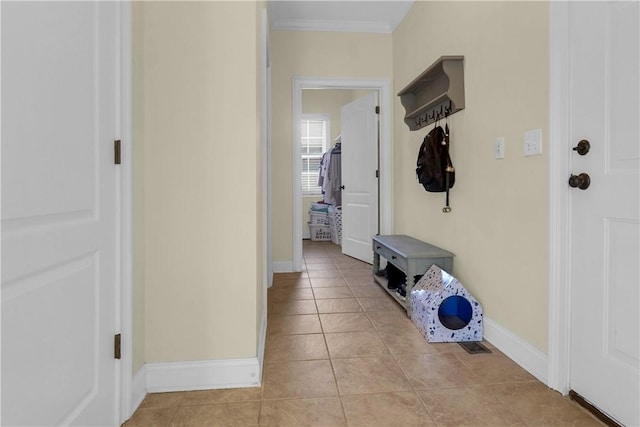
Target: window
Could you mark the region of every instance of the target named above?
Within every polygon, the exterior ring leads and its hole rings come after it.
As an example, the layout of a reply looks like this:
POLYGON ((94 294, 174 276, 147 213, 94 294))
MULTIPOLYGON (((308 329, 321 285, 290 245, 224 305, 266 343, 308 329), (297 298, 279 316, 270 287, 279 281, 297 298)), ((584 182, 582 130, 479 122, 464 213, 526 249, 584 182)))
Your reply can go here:
POLYGON ((303 115, 301 126, 301 160, 302 164, 301 171, 302 193, 305 195, 310 195, 321 194, 321 187, 318 186, 319 168, 323 153, 328 149, 329 127, 328 115, 303 115))

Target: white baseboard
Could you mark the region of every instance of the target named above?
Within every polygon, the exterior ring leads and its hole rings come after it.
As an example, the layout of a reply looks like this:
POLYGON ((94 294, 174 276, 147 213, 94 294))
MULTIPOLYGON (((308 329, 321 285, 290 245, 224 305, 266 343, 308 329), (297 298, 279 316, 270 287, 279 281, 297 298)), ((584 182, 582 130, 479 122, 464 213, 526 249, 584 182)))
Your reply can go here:
POLYGON ((161 392, 233 388, 260 387, 266 342, 267 322, 267 314, 265 310, 263 317, 258 346, 258 354, 256 358, 198 361, 188 362, 146 363, 134 376, 132 382, 132 415, 148 393, 161 392))
POLYGON ((258 351, 259 377, 259 382, 261 383, 262 374, 263 370, 264 362, 264 357, 266 345, 267 323, 267 314, 265 309, 262 321, 262 325, 258 345, 258 351))
POLYGON ((548 385, 548 356, 515 334, 485 316, 483 319, 484 333, 484 338, 511 359, 546 385, 548 385))
POLYGON ((229 388, 258 387, 260 383, 260 365, 257 358, 248 358, 244 359, 212 360, 185 362, 155 363, 146 363, 147 379, 147 388, 148 392, 184 391, 229 388))
POLYGON ((293 266, 293 261, 284 261, 280 262, 273 262, 273 272, 275 273, 292 272, 294 271, 293 266))
POLYGON ((134 413, 147 395, 147 376, 146 365, 143 365, 141 369, 134 375, 132 380, 131 401, 132 401, 131 408, 132 408, 130 416, 134 413))

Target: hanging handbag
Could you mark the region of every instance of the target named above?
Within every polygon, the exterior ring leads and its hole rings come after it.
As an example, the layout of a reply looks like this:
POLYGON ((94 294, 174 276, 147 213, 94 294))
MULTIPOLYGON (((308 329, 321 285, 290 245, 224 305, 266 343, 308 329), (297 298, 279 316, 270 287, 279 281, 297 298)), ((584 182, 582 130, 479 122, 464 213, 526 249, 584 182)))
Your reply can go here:
POLYGON ((449 153, 449 128, 447 123, 444 129, 436 124, 432 130, 425 137, 419 151, 417 161, 416 172, 419 183, 429 192, 446 192, 446 204, 442 212, 450 212, 449 199, 449 189, 453 187, 455 183, 455 171, 449 153))

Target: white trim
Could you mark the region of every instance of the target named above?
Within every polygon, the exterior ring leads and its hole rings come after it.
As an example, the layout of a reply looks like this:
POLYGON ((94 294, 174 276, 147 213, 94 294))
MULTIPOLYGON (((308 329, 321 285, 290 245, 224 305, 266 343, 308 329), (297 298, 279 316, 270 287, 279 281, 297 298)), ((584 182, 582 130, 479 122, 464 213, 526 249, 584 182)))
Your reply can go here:
MULTIPOLYGON (((292 15, 287 11, 287 7, 279 6, 277 7, 270 3, 270 14, 274 18, 271 26, 273 30, 299 31, 320 31, 343 32, 392 33, 403 20, 413 5, 415 0, 393 0, 392 10, 385 8, 381 9, 377 7, 374 8, 377 16, 368 15, 375 19, 370 21, 362 19, 365 16, 353 16, 355 20, 346 20, 344 16, 339 17, 324 19, 307 14, 304 16, 313 16, 310 18, 295 18, 295 16, 301 16, 295 13, 292 15)), ((361 7, 366 8, 373 5, 363 5, 361 7)))
POLYGON ((267 304, 266 289, 272 285, 271 247, 270 218, 270 201, 271 197, 270 174, 270 159, 269 155, 270 149, 270 112, 269 108, 270 104, 269 75, 269 60, 268 37, 269 28, 267 9, 263 8, 261 12, 261 42, 262 56, 261 60, 262 78, 262 122, 261 133, 262 150, 261 154, 262 162, 262 185, 263 203, 261 207, 262 211, 262 235, 263 239, 262 246, 262 262, 263 276, 262 278, 264 286, 263 310, 267 311, 267 304))
POLYGON ((257 354, 259 369, 258 382, 261 383, 262 373, 266 343, 266 337, 268 302, 268 289, 272 284, 272 270, 270 248, 270 205, 269 201, 271 197, 270 188, 270 162, 269 158, 270 146, 269 134, 270 130, 269 115, 270 98, 269 81, 269 56, 268 39, 269 27, 267 9, 265 6, 261 12, 261 30, 262 56, 261 60, 262 76, 262 120, 261 137, 262 147, 262 190, 263 194, 262 205, 262 264, 263 274, 261 286, 262 286, 262 314, 261 329, 257 345, 257 354))
POLYGON ((212 360, 185 362, 153 363, 146 364, 147 387, 148 392, 185 391, 230 388, 255 387, 260 386, 260 364, 257 358, 247 358, 245 359, 212 360))
MULTIPOLYGON (((299 160, 301 155, 301 151, 300 144, 296 141, 300 141, 301 135, 300 123, 302 114, 302 89, 300 80, 293 78, 292 106, 292 142, 291 140, 293 158, 292 159, 292 192, 293 218, 292 225, 293 229, 292 256, 292 265, 290 271, 302 271, 302 239, 301 232, 302 216, 301 165, 299 160)), ((274 262, 274 272, 279 272, 276 268, 274 262)))
POLYGON ((284 261, 282 262, 274 262, 272 263, 273 267, 273 272, 276 273, 293 272, 293 263, 290 261, 284 261))
POLYGON ((267 326, 268 320, 266 309, 263 313, 262 324, 259 338, 258 343, 257 355, 259 367, 260 369, 258 379, 261 384, 261 381, 264 363, 264 358, 266 346, 267 326))
POLYGON ((380 33, 387 34, 391 33, 395 30, 389 23, 372 21, 343 21, 321 20, 295 19, 288 19, 272 24, 272 30, 293 31, 312 31, 335 32, 351 32, 374 33, 380 33))
POLYGON ((128 416, 130 417, 138 408, 146 396, 148 392, 147 391, 147 374, 146 365, 142 365, 144 366, 133 376, 132 384, 131 403, 132 413, 128 416))
POLYGON ((539 380, 547 385, 547 380, 548 362, 547 355, 542 352, 521 338, 489 318, 483 317, 483 323, 484 329, 483 334, 484 338, 512 360, 539 380))
POLYGON ((230 388, 256 387, 260 386, 261 370, 264 354, 266 338, 267 319, 266 312, 263 318, 261 334, 259 338, 258 358, 164 363, 146 363, 133 377, 132 383, 131 404, 132 410, 127 419, 136 411, 148 393, 172 391, 185 391, 230 388))
POLYGON ((118 2, 120 16, 118 32, 119 36, 120 62, 120 74, 118 78, 120 89, 120 124, 119 128, 122 145, 122 162, 119 169, 120 177, 121 198, 120 203, 121 212, 120 225, 120 278, 119 313, 117 321, 122 339, 121 345, 122 355, 119 365, 120 372, 116 380, 119 385, 119 411, 117 415, 120 423, 129 418, 133 412, 132 397, 132 312, 133 250, 133 207, 132 197, 133 188, 132 165, 132 114, 131 110, 132 100, 132 64, 131 1, 118 2))
POLYGON ((259 338, 258 358, 164 363, 146 363, 133 377, 131 399, 131 406, 132 410, 127 419, 136 411, 148 393, 172 391, 185 391, 230 388, 257 387, 261 385, 261 368, 264 356, 266 337, 267 317, 265 312, 262 323, 261 334, 259 338))
MULTIPOLYGON (((379 195, 380 205, 380 234, 391 234, 393 230, 393 176, 392 141, 391 137, 392 129, 392 110, 391 83, 389 79, 352 79, 330 78, 305 78, 297 77, 293 79, 292 102, 292 141, 300 141, 300 122, 302 114, 301 101, 303 89, 370 89, 379 91, 380 117, 380 153, 379 157, 380 173, 380 191, 379 195)), ((292 267, 291 271, 301 271, 302 265, 302 232, 301 227, 302 219, 301 206, 302 200, 300 170, 300 145, 292 143, 293 150, 292 181, 293 212, 292 233, 293 242, 292 267)))
POLYGON ((569 193, 566 179, 570 166, 570 157, 566 149, 569 138, 569 78, 570 66, 569 62, 570 48, 570 2, 550 2, 550 26, 549 49, 550 60, 549 117, 549 274, 548 386, 564 394, 568 393, 570 382, 570 286, 571 282, 570 213, 569 193))

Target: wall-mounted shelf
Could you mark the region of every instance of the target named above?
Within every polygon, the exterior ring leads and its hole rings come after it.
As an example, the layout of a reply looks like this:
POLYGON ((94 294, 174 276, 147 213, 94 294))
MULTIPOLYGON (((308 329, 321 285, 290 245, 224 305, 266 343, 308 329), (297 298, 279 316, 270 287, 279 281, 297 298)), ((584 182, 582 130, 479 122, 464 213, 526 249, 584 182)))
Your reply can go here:
POLYGON ((465 108, 464 85, 464 73, 463 64, 464 56, 442 56, 432 65, 402 90, 398 94, 406 111, 405 122, 411 130, 417 130, 458 111, 465 108))

